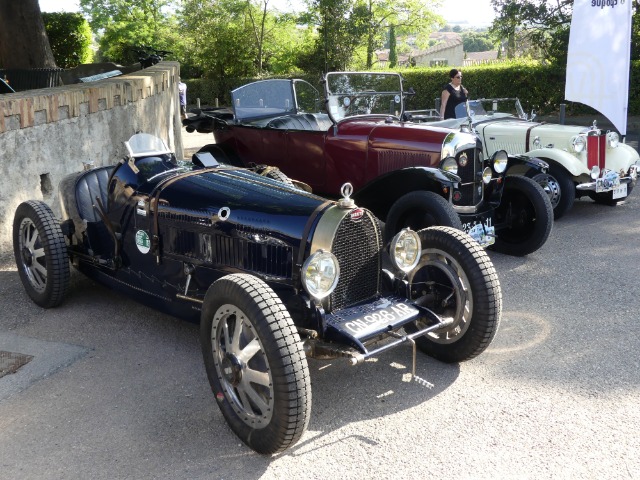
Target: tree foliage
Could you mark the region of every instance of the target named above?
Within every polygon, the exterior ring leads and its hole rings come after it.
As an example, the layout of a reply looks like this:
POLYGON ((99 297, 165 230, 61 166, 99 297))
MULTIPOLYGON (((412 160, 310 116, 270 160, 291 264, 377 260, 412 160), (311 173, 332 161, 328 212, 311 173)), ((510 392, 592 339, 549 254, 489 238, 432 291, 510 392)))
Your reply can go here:
POLYGON ((82 13, 88 17, 91 27, 97 38, 99 48, 98 55, 101 59, 126 64, 133 63, 139 60, 135 48, 143 45, 147 45, 157 49, 172 50, 172 46, 179 40, 175 16, 172 12, 177 7, 173 0, 80 0, 80 8, 82 13))
POLYGON ((481 52, 491 50, 495 47, 495 40, 493 40, 488 32, 464 31, 462 33, 463 47, 465 52, 481 52))
POLYGON ((84 17, 80 13, 75 13, 57 12, 59 13, 42 13, 42 17, 49 41, 57 66, 66 69, 75 67, 80 64, 89 62, 92 57, 91 43, 92 39, 90 26, 84 17))
POLYGON ((444 19, 433 11, 436 3, 432 0, 359 0, 361 7, 365 9, 364 15, 366 32, 365 33, 366 38, 367 56, 366 68, 370 69, 373 65, 373 59, 374 51, 382 46, 385 39, 385 35, 392 26, 396 34, 396 38, 405 39, 411 38, 418 39, 418 45, 424 39, 428 38, 430 33, 444 25, 444 19))
POLYGON ((398 62, 398 58, 396 45, 396 41, 395 26, 391 25, 389 28, 389 68, 393 69, 397 66, 398 62))
MULTIPOLYGON (((545 0, 490 0, 497 15, 492 26, 492 32, 505 41, 507 58, 526 55, 552 62, 561 65, 566 63, 571 17, 573 9, 573 0, 556 0, 552 2, 545 0)), ((638 1, 633 1, 632 59, 640 59, 640 21, 638 1)))

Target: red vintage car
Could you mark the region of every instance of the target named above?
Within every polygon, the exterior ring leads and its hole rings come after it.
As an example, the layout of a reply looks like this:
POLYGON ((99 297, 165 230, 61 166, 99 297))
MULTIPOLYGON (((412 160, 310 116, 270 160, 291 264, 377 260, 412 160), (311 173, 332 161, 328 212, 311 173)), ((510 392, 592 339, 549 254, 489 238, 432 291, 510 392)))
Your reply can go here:
POLYGON ((314 192, 332 198, 340 197, 340 187, 346 182, 353 184, 355 202, 370 209, 385 222, 385 238, 389 239, 403 227, 418 229, 434 225, 452 226, 464 230, 482 244, 508 254, 525 255, 535 251, 545 243, 552 229, 553 217, 550 201, 540 186, 522 174, 532 171, 545 172, 548 164, 536 158, 509 155, 502 149, 487 159, 483 155, 481 142, 475 134, 403 121, 405 93, 400 74, 380 72, 332 72, 324 77, 325 95, 323 100, 316 88, 304 80, 267 80, 250 83, 232 91, 232 108, 206 110, 184 121, 188 131, 212 131, 216 143, 203 147, 221 161, 240 166, 267 165, 277 167, 289 177, 307 183, 314 192))

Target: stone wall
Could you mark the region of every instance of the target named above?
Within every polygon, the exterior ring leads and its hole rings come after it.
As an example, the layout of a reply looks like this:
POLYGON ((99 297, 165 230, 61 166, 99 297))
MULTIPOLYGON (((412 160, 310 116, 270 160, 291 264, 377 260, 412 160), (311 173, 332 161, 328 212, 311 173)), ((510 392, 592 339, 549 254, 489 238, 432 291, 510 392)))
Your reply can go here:
POLYGON ((18 205, 23 201, 31 199, 44 201, 51 206, 56 215, 60 215, 57 186, 65 175, 82 170, 84 162, 91 162, 96 166, 114 164, 124 156, 124 142, 137 132, 151 133, 165 140, 181 159, 183 152, 177 83, 179 75, 179 64, 175 62, 161 62, 155 66, 127 75, 90 83, 0 95, 0 261, 13 255, 12 238, 13 215, 18 205))

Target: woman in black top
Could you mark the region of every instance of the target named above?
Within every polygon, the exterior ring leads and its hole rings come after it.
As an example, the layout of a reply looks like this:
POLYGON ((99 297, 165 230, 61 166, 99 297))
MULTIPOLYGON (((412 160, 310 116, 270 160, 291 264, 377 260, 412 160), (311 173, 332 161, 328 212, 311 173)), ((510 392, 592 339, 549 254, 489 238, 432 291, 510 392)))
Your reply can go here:
POLYGON ((441 100, 440 117, 446 119, 455 118, 455 108, 457 105, 466 101, 468 97, 468 90, 461 85, 462 72, 457 69, 453 69, 449 72, 450 82, 444 88, 441 95, 441 100))

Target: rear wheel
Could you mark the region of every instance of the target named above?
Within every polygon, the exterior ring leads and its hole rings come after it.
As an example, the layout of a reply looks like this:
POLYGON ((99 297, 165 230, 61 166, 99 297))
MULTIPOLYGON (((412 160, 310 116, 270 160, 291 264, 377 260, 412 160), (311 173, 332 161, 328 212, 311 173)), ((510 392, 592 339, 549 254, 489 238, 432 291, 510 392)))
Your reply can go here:
POLYGON ((299 335, 287 310, 272 289, 261 280, 247 274, 234 274, 222 278, 211 285, 205 297, 201 317, 201 345, 207 374, 220 410, 231 428, 241 440, 258 453, 271 454, 284 450, 297 442, 308 426, 311 404, 311 393, 308 366, 299 335))
POLYGON ((40 201, 28 201, 19 205, 14 216, 13 229, 13 238, 14 254, 20 277, 27 294, 38 305, 44 308, 54 307, 61 304, 68 290, 70 278, 69 260, 66 243, 58 222, 48 205, 40 201))
POLYGON ((546 173, 539 172, 530 177, 540 185, 548 196, 552 206, 555 220, 559 219, 568 211, 572 208, 576 196, 575 185, 567 172, 558 168, 551 167, 546 173))
MULTIPOLYGON (((496 334, 500 322, 502 306, 501 288, 495 268, 485 250, 466 233, 447 227, 432 227, 419 232, 423 248, 419 264, 409 275, 412 299, 420 305, 429 309, 443 319, 452 322, 447 326, 415 339, 417 345, 424 353, 446 362, 458 362, 474 358, 487 348, 496 334)), ((404 327, 410 333, 426 328, 431 322, 424 318, 404 327)))
POLYGON ((403 196, 394 203, 390 209, 385 224, 385 241, 389 241, 403 228, 408 227, 416 231, 433 226, 447 226, 462 230, 462 224, 458 215, 450 204, 442 197, 434 192, 426 191, 414 191, 403 196))
POLYGON ((496 241, 490 248, 501 253, 518 256, 523 256, 538 250, 547 240, 553 227, 553 210, 548 196, 539 184, 529 178, 518 175, 511 175, 506 177, 503 195, 499 207, 495 210, 496 226, 496 241))

